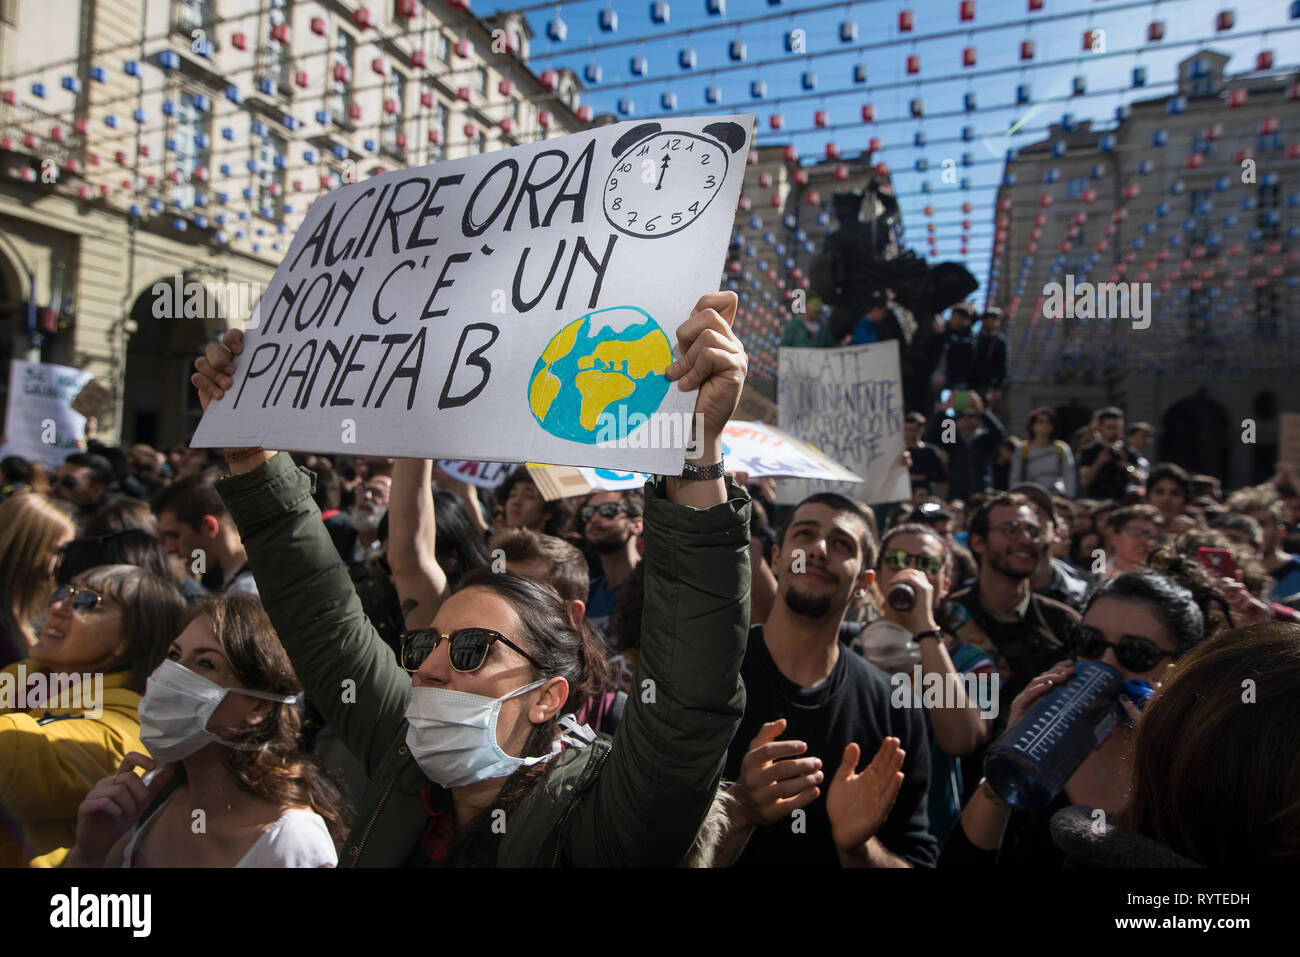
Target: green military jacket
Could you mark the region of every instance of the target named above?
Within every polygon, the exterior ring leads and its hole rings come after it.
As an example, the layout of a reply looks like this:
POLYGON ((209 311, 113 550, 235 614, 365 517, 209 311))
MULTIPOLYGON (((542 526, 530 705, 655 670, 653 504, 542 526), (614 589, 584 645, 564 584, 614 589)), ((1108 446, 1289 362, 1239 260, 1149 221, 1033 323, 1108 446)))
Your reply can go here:
MULTIPOLYGON (((647 485, 645 616, 634 692, 612 742, 603 735, 586 748, 567 748, 548 763, 544 777, 510 814, 496 860, 502 866, 676 866, 687 856, 714 797, 730 741, 743 714, 745 698, 740 676, 750 612, 749 501, 744 491, 730 483, 728 502, 703 510, 674 505, 658 489, 647 485)), ((412 687, 410 679, 368 620, 312 498, 314 476, 281 453, 255 470, 220 480, 217 486, 240 532, 263 603, 310 699, 366 769, 370 780, 339 862, 343 866, 403 866, 412 858, 428 819, 420 791, 431 785, 407 749, 405 712, 412 687)))

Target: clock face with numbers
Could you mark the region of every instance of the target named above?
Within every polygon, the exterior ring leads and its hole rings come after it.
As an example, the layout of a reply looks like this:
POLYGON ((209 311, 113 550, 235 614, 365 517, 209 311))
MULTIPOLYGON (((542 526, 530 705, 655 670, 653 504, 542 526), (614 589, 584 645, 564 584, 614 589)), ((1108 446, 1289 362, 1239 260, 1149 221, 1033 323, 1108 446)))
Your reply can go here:
POLYGON ((661 130, 638 141, 618 157, 604 187, 603 211, 612 226, 624 234, 641 238, 656 238, 680 232, 700 216, 719 191, 727 173, 729 157, 727 148, 713 139, 695 134, 661 130))

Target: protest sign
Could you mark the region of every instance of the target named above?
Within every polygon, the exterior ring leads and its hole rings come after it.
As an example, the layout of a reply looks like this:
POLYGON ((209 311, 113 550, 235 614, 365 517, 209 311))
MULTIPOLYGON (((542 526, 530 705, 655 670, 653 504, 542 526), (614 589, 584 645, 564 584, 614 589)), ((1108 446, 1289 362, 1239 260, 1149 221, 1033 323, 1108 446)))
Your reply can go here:
POLYGON ((78 451, 85 434, 85 417, 72 409, 70 405, 92 377, 91 373, 60 365, 27 362, 15 359, 10 364, 8 400, 5 421, 4 444, 0 451, 0 457, 12 455, 34 460, 53 468, 61 464, 67 455, 78 451))
POLYGON ((112 401, 112 395, 109 389, 95 379, 88 380, 69 405, 74 412, 86 417, 101 415, 110 408, 112 401))
POLYGON ((548 501, 569 497, 584 496, 594 491, 613 491, 642 488, 649 476, 645 473, 621 471, 612 469, 546 465, 529 462, 530 475, 543 498, 548 501))
POLYGON ((468 482, 478 488, 493 489, 502 484, 516 466, 508 463, 444 460, 440 460, 436 463, 449 477, 458 481, 468 482))
POLYGON ((904 448, 902 421, 904 411, 898 342, 894 340, 862 346, 830 349, 780 348, 778 398, 781 429, 813 445, 816 449, 862 478, 861 485, 804 479, 780 481, 777 485, 777 502, 792 504, 817 491, 833 491, 873 504, 910 498, 909 476, 901 461, 904 448))
POLYGON ((732 421, 726 426, 723 433, 724 455, 727 471, 745 472, 750 478, 786 476, 832 481, 861 483, 860 477, 842 467, 812 446, 774 427, 761 422, 732 421))
POLYGON ((646 473, 621 471, 602 468, 589 468, 583 467, 578 470, 585 481, 590 485, 593 490, 604 491, 619 491, 627 489, 641 489, 649 477, 646 473))
POLYGON ((676 474, 684 461, 696 395, 679 391, 663 374, 676 355, 676 331, 700 296, 718 289, 751 140, 753 116, 744 115, 616 124, 498 152, 392 172, 331 191, 314 202, 255 312, 230 390, 205 413, 192 444, 504 462, 539 461, 676 474))
POLYGON ((547 501, 586 494, 592 491, 592 487, 583 476, 581 470, 577 467, 560 465, 555 466, 537 463, 528 463, 529 474, 542 497, 547 501))

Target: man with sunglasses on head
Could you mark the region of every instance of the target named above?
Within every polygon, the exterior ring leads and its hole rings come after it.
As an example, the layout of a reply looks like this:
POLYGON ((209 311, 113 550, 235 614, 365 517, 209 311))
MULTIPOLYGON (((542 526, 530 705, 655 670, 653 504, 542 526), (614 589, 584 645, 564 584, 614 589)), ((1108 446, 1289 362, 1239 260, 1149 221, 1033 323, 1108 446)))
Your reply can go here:
POLYGON ((642 558, 637 545, 642 531, 643 493, 638 489, 615 491, 596 491, 585 497, 577 511, 577 523, 587 547, 597 555, 603 573, 591 581, 586 617, 603 635, 607 635, 609 618, 623 585, 631 576, 642 558))
POLYGON ((1069 628, 1080 619, 1077 612, 1066 605, 1032 591, 1031 579, 1050 543, 1045 539, 1045 528, 1028 496, 1007 492, 988 499, 972 516, 969 524, 970 548, 980 568, 975 584, 952 595, 952 602, 970 617, 955 630, 959 640, 982 648, 1000 664, 1001 714, 1006 714, 1011 700, 1034 677, 1070 655, 1069 628))

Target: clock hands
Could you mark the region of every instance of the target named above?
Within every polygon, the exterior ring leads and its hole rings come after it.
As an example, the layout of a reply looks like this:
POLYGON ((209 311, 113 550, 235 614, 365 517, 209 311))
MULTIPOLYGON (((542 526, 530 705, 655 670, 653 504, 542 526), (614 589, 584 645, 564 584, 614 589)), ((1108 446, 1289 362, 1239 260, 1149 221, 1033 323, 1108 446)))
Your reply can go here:
POLYGON ((655 191, 659 191, 661 189, 664 176, 668 167, 670 159, 668 155, 665 155, 662 160, 660 174, 658 182, 655 187, 655 191))

